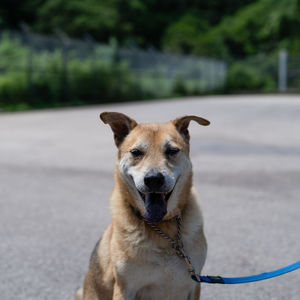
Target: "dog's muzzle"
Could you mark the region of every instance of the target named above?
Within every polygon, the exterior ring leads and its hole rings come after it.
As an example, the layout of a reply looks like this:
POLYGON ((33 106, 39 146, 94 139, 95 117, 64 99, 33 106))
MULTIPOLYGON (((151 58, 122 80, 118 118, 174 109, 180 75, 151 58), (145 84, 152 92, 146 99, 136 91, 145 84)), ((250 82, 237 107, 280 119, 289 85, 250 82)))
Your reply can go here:
POLYGON ((167 202, 170 197, 173 190, 171 192, 167 193, 143 193, 139 191, 139 193, 145 204, 145 212, 143 217, 147 220, 151 222, 160 222, 167 213, 167 202))

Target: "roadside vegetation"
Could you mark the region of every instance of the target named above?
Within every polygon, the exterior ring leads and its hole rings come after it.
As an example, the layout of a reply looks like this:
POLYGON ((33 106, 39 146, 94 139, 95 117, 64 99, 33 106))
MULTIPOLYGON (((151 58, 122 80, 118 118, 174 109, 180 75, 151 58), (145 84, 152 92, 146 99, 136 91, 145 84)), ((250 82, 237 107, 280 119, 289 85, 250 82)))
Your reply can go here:
MULTIPOLYGON (((3 30, 20 29, 20 25, 23 21, 32 31, 50 35, 55 35, 58 29, 75 38, 82 38, 88 33, 95 41, 108 44, 113 38, 123 47, 155 48, 163 52, 217 58, 227 62, 228 74, 225 86, 216 92, 223 93, 250 92, 275 92, 277 83, 277 57, 279 49, 286 48, 290 54, 300 54, 300 0, 240 0, 236 1, 228 0, 200 1, 186 0, 133 0, 108 0, 104 1, 92 0, 81 1, 77 0, 19 0, 0 3, 0 25, 3 30)), ((68 56, 68 68, 65 67, 62 50, 50 51, 42 50, 32 58, 35 66, 35 73, 30 72, 28 61, 31 50, 26 46, 2 33, 0 44, 0 108, 7 110, 48 107, 117 101, 201 94, 203 91, 190 82, 179 77, 173 82, 159 78, 160 88, 153 84, 153 77, 141 78, 121 61, 107 61, 100 56, 80 58, 74 53, 68 56)))

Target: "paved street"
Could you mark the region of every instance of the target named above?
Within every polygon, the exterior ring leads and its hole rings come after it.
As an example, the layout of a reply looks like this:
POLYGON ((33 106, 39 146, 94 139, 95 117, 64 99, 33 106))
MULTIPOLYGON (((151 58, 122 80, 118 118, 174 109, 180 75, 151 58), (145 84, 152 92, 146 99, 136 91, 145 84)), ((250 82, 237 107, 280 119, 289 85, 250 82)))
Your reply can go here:
MULTIPOLYGON (((208 242, 208 255, 203 274, 211 275, 244 276, 272 270, 294 262, 300 258, 300 96, 226 96, 193 98, 77 108, 5 114, 0 115, 0 300, 64 300, 73 299, 74 292, 82 283, 88 264, 89 256, 97 240, 110 220, 109 198, 113 185, 114 159, 116 152, 110 128, 99 120, 99 113, 106 110, 124 112, 140 122, 169 120, 184 114, 195 114, 211 120, 211 127, 202 127, 193 123, 190 127, 191 143, 191 155, 195 174, 194 181, 199 193, 205 221, 205 230, 208 242)), ((281 277, 262 282, 235 286, 203 285, 201 299, 242 300, 265 299, 300 300, 300 270, 281 277)))

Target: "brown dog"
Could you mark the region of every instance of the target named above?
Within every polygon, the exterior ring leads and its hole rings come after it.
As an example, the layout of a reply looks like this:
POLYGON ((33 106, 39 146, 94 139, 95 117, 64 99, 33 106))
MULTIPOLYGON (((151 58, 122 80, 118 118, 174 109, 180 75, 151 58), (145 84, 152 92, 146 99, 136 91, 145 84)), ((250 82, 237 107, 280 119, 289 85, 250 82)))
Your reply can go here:
POLYGON ((200 299, 200 284, 191 279, 184 259, 177 255, 171 244, 179 232, 186 254, 190 256, 196 271, 201 272, 206 256, 206 242, 203 230, 203 221, 201 212, 196 202, 195 192, 192 186, 192 167, 189 156, 189 136, 188 127, 191 120, 205 126, 210 122, 197 116, 185 116, 166 123, 137 124, 134 120, 123 114, 114 112, 104 112, 99 116, 105 124, 109 124, 114 134, 115 143, 118 148, 115 172, 115 185, 111 198, 112 222, 106 229, 91 256, 89 269, 84 282, 84 287, 77 292, 76 299, 91 300, 125 300, 134 299, 148 300, 200 299), (182 218, 181 231, 178 220, 177 215, 182 218))

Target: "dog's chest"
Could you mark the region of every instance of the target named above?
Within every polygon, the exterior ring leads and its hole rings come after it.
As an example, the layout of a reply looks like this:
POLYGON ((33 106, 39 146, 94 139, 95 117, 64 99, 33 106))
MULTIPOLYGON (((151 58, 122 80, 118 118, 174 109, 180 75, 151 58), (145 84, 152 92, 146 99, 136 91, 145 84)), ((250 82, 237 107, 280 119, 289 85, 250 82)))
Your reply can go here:
POLYGON ((145 274, 145 278, 141 289, 138 291, 136 299, 147 299, 151 293, 151 299, 186 299, 191 290, 193 286, 193 282, 190 278, 188 272, 187 267, 184 261, 175 254, 168 254, 166 255, 161 255, 160 260, 154 260, 149 262, 146 266, 145 274))
MULTIPOLYGON (((170 245, 170 248, 156 251, 141 247, 136 254, 139 258, 139 264, 128 262, 120 263, 117 269, 121 273, 126 274, 126 280, 128 288, 134 294, 131 294, 132 299, 141 299, 145 300, 150 299, 188 299, 190 292, 192 294, 196 283, 190 278, 187 266, 183 258, 179 257, 175 252, 170 245)), ((187 243, 186 248, 187 255, 191 256, 194 265, 196 270, 200 270, 202 267, 204 255, 200 245, 191 245, 187 243)))

